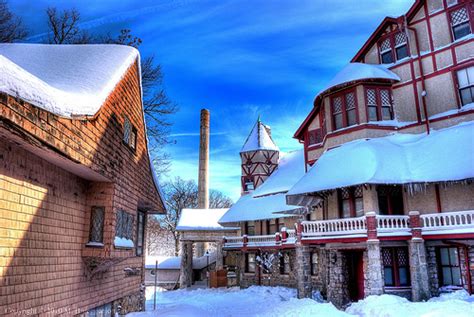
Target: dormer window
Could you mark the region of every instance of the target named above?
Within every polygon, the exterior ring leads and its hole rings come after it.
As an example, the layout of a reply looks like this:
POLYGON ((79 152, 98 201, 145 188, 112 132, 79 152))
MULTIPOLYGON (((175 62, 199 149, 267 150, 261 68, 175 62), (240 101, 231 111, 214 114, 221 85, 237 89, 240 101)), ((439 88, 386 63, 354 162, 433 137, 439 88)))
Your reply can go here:
POLYGON ((466 7, 461 7, 461 8, 454 10, 450 12, 451 26, 454 39, 455 40, 459 39, 468 35, 472 33, 471 27, 469 21, 469 17, 468 12, 466 7))
POLYGON ((401 32, 400 32, 395 35, 395 49, 397 60, 403 59, 404 58, 408 56, 408 52, 407 37, 405 33, 401 32))
POLYGON ((408 43, 407 35, 403 32, 399 32, 388 35, 380 44, 380 48, 381 64, 388 64, 392 63, 396 60, 400 60, 408 56, 409 56, 408 43))
POLYGON ((390 38, 388 38, 384 40, 380 46, 380 48, 381 60, 383 64, 389 64, 394 62, 393 56, 392 53, 392 49, 391 45, 390 38))
POLYGON ((346 91, 335 96, 331 99, 332 103, 332 107, 333 125, 335 131, 339 129, 357 124, 357 114, 356 95, 355 90, 349 90, 351 91, 346 91))

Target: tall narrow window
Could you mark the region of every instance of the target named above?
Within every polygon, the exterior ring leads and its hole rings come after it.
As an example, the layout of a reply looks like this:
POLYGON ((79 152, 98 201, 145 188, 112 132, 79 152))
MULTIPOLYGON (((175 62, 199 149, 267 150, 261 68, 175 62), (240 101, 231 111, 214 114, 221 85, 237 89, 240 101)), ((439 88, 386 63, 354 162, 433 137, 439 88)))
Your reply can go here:
POLYGON ((246 261, 245 270, 246 273, 255 273, 255 254, 253 253, 246 253, 245 258, 246 261))
POLYGON ((333 99, 333 114, 335 130, 341 129, 344 125, 343 120, 343 112, 342 97, 340 96, 333 99))
POLYGON ((104 207, 100 207, 94 206, 91 210, 90 230, 89 235, 89 242, 96 243, 103 243, 103 232, 105 212, 105 208, 104 207))
POLYGON ((353 125, 357 123, 356 116, 356 105, 354 93, 349 93, 345 95, 346 101, 345 106, 346 104, 346 108, 347 124, 349 126, 353 125))
POLYGON ((377 188, 377 192, 379 208, 380 214, 385 215, 404 215, 403 198, 403 192, 401 186, 392 186, 386 185, 388 186, 378 185, 377 188))
POLYGON ((392 39, 388 38, 381 43, 380 48, 381 60, 383 64, 389 64, 394 62, 393 54, 392 53, 391 40, 392 39))
POLYGON ((272 234, 277 232, 277 227, 275 219, 271 219, 273 220, 270 220, 269 229, 269 233, 272 234))
POLYGON ((290 265, 290 259, 289 254, 288 252, 284 252, 280 258, 280 274, 289 274, 290 270, 291 270, 290 265))
POLYGON ((441 282, 440 280, 441 285, 446 286, 452 285, 455 286, 461 286, 462 284, 461 272, 459 262, 459 255, 457 247, 439 247, 439 258, 440 272, 441 282))
POLYGON ((143 253, 144 242, 145 224, 145 213, 140 211, 138 211, 137 216, 137 238, 136 242, 137 244, 136 251, 136 255, 140 257, 143 253))
POLYGON ((372 87, 366 87, 366 93, 367 111, 368 121, 376 121, 389 120, 393 119, 392 100, 391 95, 390 88, 382 87, 372 87))
POLYGON ((124 128, 123 141, 130 149, 135 150, 136 148, 137 134, 137 130, 131 123, 131 122, 127 116, 125 116, 124 121, 124 128))
POLYGON ((382 260, 384 268, 384 274, 385 286, 393 286, 397 287, 404 286, 409 286, 410 284, 409 265, 407 248, 403 247, 399 247, 395 248, 382 248, 382 260))
POLYGON ((313 252, 312 254, 311 252, 311 275, 317 275, 318 273, 318 254, 317 252, 313 252))
POLYGON ((395 53, 396 51, 397 60, 403 59, 409 55, 408 52, 407 37, 405 33, 404 32, 400 32, 396 34, 395 35, 395 53))
POLYGON ((122 210, 118 210, 116 214, 116 231, 115 236, 114 245, 118 247, 122 247, 133 248, 134 245, 133 240, 133 229, 134 217, 133 215, 122 210))
POLYGON ((338 194, 340 213, 341 218, 346 218, 363 216, 364 212, 363 203, 363 193, 362 186, 357 186, 353 187, 349 187, 338 189, 338 194))
MULTIPOLYGON (((356 95, 355 90, 350 90, 352 91, 342 93, 337 95, 332 98, 332 109, 333 125, 335 131, 339 129, 357 124, 357 108, 356 95)), ((322 130, 321 133, 322 136, 322 130)))
POLYGON ((459 88, 459 92, 461 100, 463 106, 474 102, 474 66, 473 66, 457 71, 458 84, 459 88))
POLYGON ((468 12, 466 7, 461 7, 460 9, 454 10, 450 13, 451 23, 452 30, 454 39, 456 40, 468 35, 472 32, 469 21, 469 17, 468 12))

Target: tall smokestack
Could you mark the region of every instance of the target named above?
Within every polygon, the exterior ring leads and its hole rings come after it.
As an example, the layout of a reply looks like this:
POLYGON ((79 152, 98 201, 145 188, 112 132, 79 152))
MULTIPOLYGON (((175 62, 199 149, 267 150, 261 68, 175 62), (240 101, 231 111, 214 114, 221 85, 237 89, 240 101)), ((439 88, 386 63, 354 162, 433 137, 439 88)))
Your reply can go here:
POLYGON ((209 148, 210 126, 210 112, 206 109, 201 109, 200 130, 200 140, 199 163, 198 193, 198 208, 203 209, 209 209, 209 148))
MULTIPOLYGON (((198 193, 198 209, 209 209, 209 150, 210 128, 210 112, 206 109, 201 109, 200 126, 200 136, 199 159, 198 193)), ((196 257, 204 256, 205 248, 207 248, 207 244, 200 242, 195 244, 196 257)))

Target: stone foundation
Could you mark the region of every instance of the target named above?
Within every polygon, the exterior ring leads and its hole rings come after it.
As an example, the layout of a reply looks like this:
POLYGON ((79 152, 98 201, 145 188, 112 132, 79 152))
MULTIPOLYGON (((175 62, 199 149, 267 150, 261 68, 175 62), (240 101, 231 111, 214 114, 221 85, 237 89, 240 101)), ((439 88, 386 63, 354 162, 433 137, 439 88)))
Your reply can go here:
POLYGON ((118 300, 114 301, 112 305, 113 314, 115 317, 115 313, 119 313, 119 316, 124 316, 127 314, 132 312, 143 311, 145 310, 145 296, 144 291, 139 291, 139 292, 126 296, 118 300))

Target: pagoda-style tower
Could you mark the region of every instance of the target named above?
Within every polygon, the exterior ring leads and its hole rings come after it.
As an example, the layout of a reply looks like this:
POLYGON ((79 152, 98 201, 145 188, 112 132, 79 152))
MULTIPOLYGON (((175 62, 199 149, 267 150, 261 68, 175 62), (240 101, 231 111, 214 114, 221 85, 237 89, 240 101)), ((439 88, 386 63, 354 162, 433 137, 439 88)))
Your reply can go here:
POLYGON ((242 148, 240 153, 241 159, 241 166, 242 174, 241 178, 242 194, 246 194, 252 191, 262 184, 272 173, 277 168, 279 159, 279 149, 275 144, 271 136, 271 132, 270 127, 263 124, 259 118, 253 127, 242 148))

